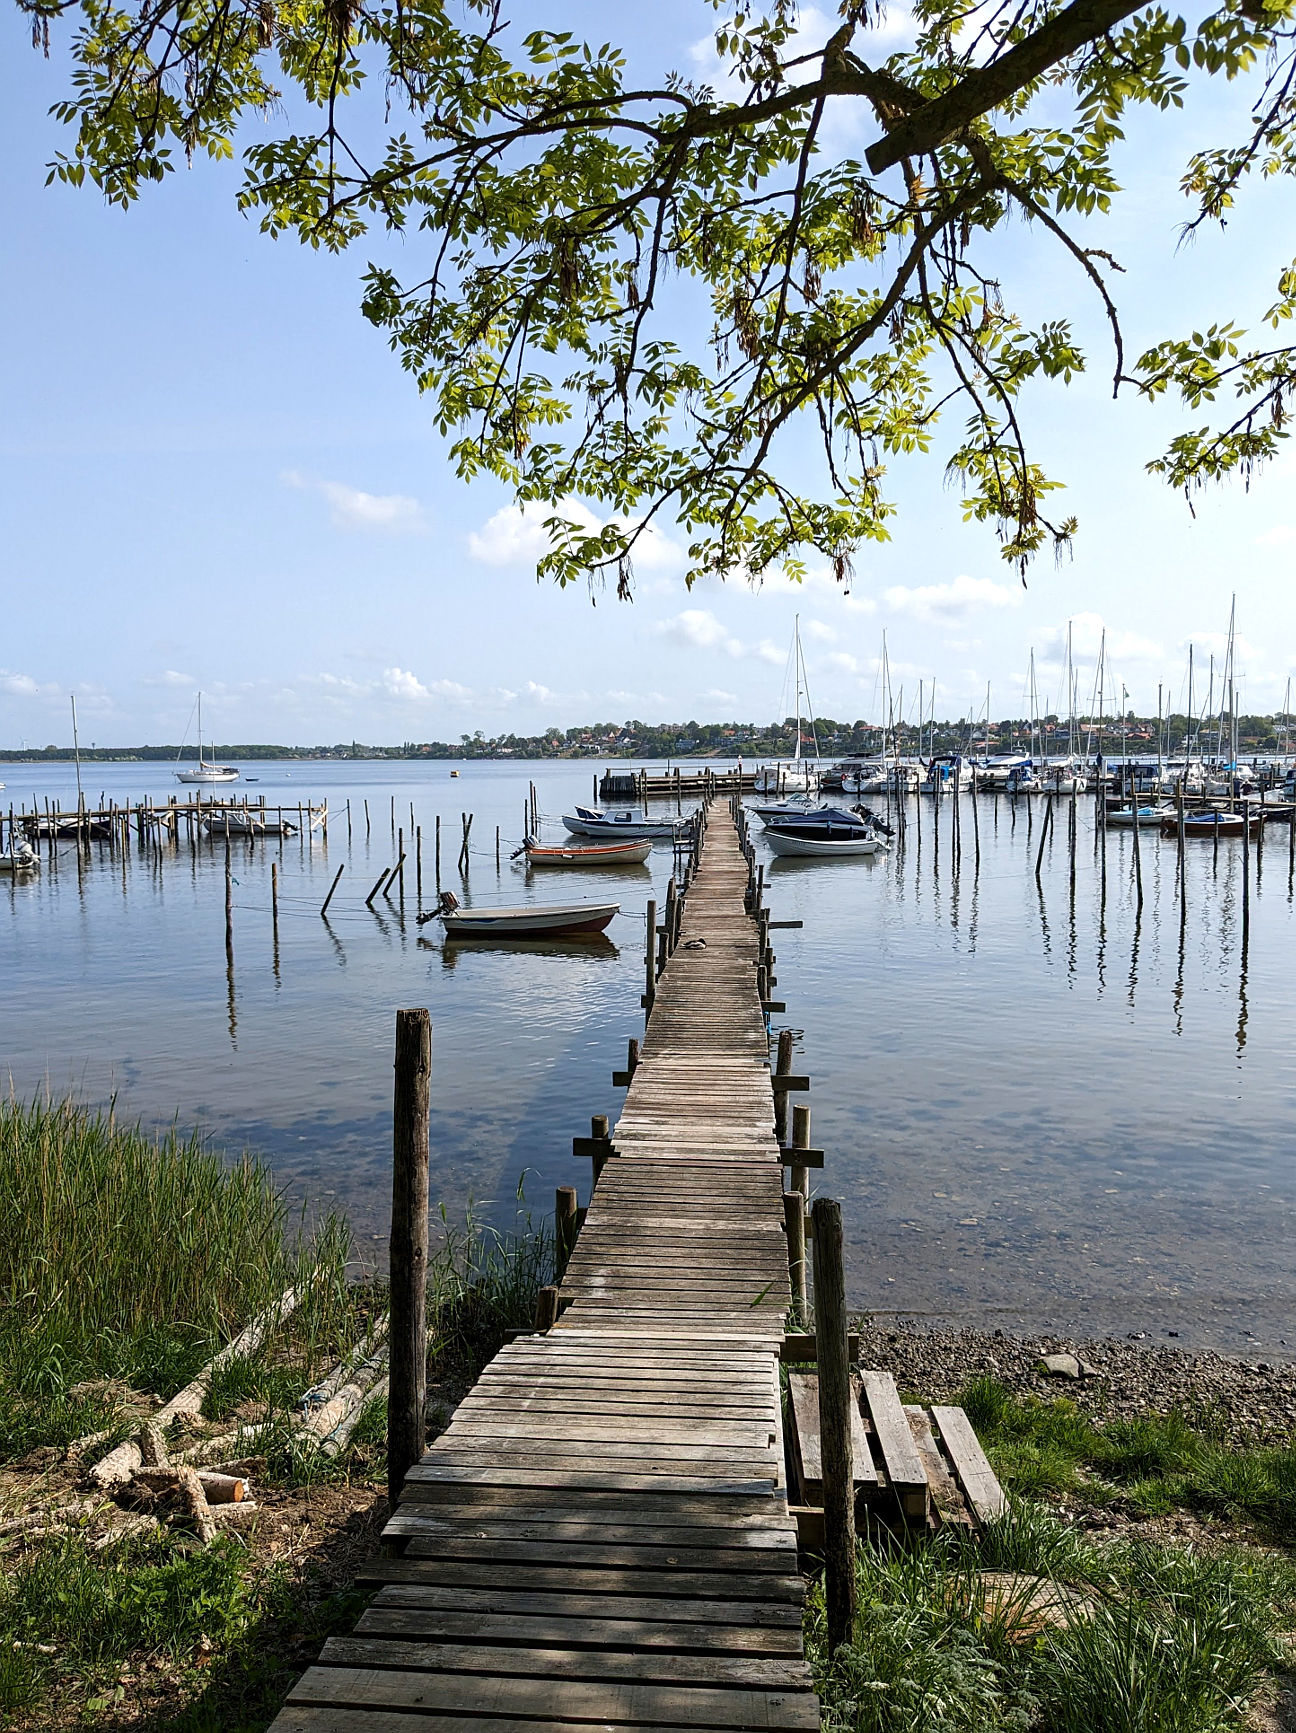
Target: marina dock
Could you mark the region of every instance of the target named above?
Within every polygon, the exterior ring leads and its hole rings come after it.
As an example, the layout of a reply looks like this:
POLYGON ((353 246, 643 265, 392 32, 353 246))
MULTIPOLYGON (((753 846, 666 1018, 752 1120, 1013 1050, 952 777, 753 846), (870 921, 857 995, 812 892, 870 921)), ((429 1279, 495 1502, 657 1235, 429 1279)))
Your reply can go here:
POLYGON ((766 939, 750 908, 750 872, 734 822, 715 810, 687 894, 667 902, 661 972, 648 963, 647 1028, 630 1073, 624 1109, 609 1137, 577 1140, 594 1161, 593 1196, 552 1304, 552 1324, 503 1348, 407 1479, 384 1533, 386 1552, 361 1570, 378 1591, 351 1635, 330 1640, 273 1725, 274 1733, 407 1733, 428 1722, 473 1733, 596 1725, 605 1729, 815 1729, 820 1713, 801 1645, 803 1587, 785 1479, 778 1365, 790 1295, 782 1174, 761 984, 766 939))

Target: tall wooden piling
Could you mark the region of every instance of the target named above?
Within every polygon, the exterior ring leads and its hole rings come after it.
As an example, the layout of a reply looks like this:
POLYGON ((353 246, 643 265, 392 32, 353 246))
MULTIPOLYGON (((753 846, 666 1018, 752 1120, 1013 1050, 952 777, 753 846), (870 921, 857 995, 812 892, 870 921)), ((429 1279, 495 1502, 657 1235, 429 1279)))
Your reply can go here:
POLYGON ((232 969, 234 961, 233 928, 233 886, 230 842, 227 835, 225 843, 224 868, 225 878, 225 944, 228 966, 232 969))
POLYGON ((829 1652, 851 1640, 855 1615, 855 1537, 851 1410, 853 1398, 850 1375, 841 1209, 836 1199, 818 1198, 813 1205, 815 1326, 825 1533, 825 1595, 829 1652))
MULTIPOLYGON (((779 1032, 777 1043, 775 1075, 785 1075, 791 1072, 792 1066, 794 1039, 791 1029, 784 1029, 779 1032)), ((782 1146, 788 1145, 788 1092, 784 1090, 775 1090, 774 1097, 775 1130, 778 1143, 782 1146)))
POLYGON ((650 899, 647 904, 646 913, 645 976, 645 989, 644 1002, 646 1019, 650 1015, 655 994, 656 975, 655 964, 656 940, 656 918, 657 906, 656 901, 650 899))
POLYGON ((393 1126, 393 1194, 390 1245, 390 1373, 388 1407, 387 1466, 389 1509, 395 1509, 408 1469, 421 1459, 426 1441, 426 1297, 428 1246, 428 1195, 430 1047, 430 1017, 427 1008, 397 1010, 393 1126))
POLYGON ((804 1326, 807 1298, 805 1211, 806 1201, 800 1191, 793 1189, 784 1194, 785 1228, 792 1299, 793 1322, 798 1327, 804 1326))
MULTIPOLYGON (((345 869, 345 863, 338 866, 338 868, 320 912, 322 918, 326 917, 328 908, 332 900, 345 869)), ((276 863, 272 863, 272 882, 277 885, 276 863)))
MULTIPOLYGON (((807 1106, 799 1104, 792 1109, 792 1146, 794 1150, 810 1148, 811 1109, 807 1106)), ((808 1199, 809 1189, 809 1166, 794 1164, 791 1169, 791 1187, 808 1199)))

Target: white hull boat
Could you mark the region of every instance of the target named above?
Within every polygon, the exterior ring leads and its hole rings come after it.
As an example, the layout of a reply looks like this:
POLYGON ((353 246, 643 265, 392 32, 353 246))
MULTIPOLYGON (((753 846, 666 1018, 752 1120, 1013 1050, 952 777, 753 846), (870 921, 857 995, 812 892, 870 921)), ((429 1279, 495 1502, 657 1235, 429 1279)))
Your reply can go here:
POLYGON ((684 821, 650 819, 647 815, 638 818, 632 811, 609 812, 577 806, 572 814, 564 815, 562 823, 570 834, 605 839, 672 839, 684 828, 684 821))
POLYGON ((197 762, 193 767, 175 772, 176 780, 183 784, 194 784, 203 785, 232 783, 239 780, 240 772, 236 767, 208 762, 203 758, 202 743, 201 693, 199 692, 197 710, 197 733, 198 737, 197 762))
POLYGON ((448 938, 550 938, 591 936, 602 933, 619 911, 619 903, 572 903, 464 909, 460 907, 453 893, 443 892, 436 908, 418 916, 420 925, 440 917, 448 938))
POLYGON ((18 874, 39 871, 41 862, 38 854, 24 842, 0 852, 0 873, 18 874))
POLYGON ((773 854, 780 857, 823 858, 876 855, 885 849, 885 843, 878 838, 870 836, 852 836, 815 838, 794 836, 767 829, 764 838, 773 854))
POLYGON ((210 835, 263 837, 296 835, 298 826, 288 819, 262 817, 257 811, 231 810, 208 814, 203 821, 204 827, 210 835))

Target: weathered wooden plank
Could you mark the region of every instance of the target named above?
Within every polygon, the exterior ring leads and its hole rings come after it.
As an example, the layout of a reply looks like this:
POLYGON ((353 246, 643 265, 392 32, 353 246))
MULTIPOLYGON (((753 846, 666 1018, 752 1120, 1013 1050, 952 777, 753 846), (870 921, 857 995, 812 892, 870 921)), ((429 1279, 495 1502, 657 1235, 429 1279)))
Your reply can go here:
POLYGON ((376 1558, 363 1562, 357 1569, 357 1581, 422 1582, 479 1589, 511 1588, 529 1593, 549 1589, 573 1592, 673 1597, 690 1596, 801 1603, 805 1589, 801 1577, 760 1573, 655 1570, 608 1567, 580 1567, 543 1563, 441 1560, 437 1555, 437 1542, 414 1539, 404 1557, 397 1559, 376 1558))
POLYGON ((971 1519, 959 1489, 936 1444, 928 1414, 920 1405, 904 1404, 904 1410, 927 1476, 935 1512, 941 1524, 967 1528, 971 1528, 971 1519))
POLYGON ((405 1580, 395 1579, 381 1589, 374 1605, 433 1608, 440 1610, 499 1614, 592 1619, 645 1619, 656 1622, 757 1627, 801 1627, 801 1608, 793 1602, 689 1597, 685 1592, 675 1596, 589 1593, 570 1587, 562 1591, 539 1592, 497 1587, 484 1590, 424 1582, 413 1576, 405 1580))
POLYGON ((589 1520, 561 1507, 527 1513, 530 1521, 488 1513, 480 1507, 468 1510, 453 1509, 447 1514, 404 1503, 385 1525, 384 1535, 444 1535, 449 1543, 462 1533, 479 1539, 539 1542, 566 1542, 667 1550, 699 1546, 741 1552, 753 1561, 750 1568, 785 1568, 784 1554, 795 1551, 795 1535, 791 1527, 757 1529, 700 1525, 676 1526, 647 1522, 637 1525, 610 1520, 589 1520))
POLYGON ((396 1638, 418 1637, 487 1642, 500 1649, 515 1643, 603 1649, 668 1649, 675 1653, 692 1652, 710 1656, 725 1652, 793 1657, 802 1671, 800 1626, 688 1623, 647 1618, 565 1617, 558 1611, 541 1616, 385 1605, 380 1599, 360 1617, 356 1630, 396 1638))
POLYGON ((683 1656, 649 1652, 523 1647, 510 1648, 441 1642, 391 1641, 370 1634, 358 1637, 331 1637, 320 1655, 320 1665, 412 1669, 452 1673, 594 1681, 605 1680, 671 1684, 695 1683, 714 1686, 735 1686, 763 1690, 809 1691, 810 1683, 803 1666, 784 1659, 743 1655, 683 1656))
MULTIPOLYGON (((788 1386, 794 1425, 793 1440, 803 1502, 821 1506, 823 1498, 817 1374, 795 1372, 788 1375, 788 1386)), ((878 1490, 878 1477, 871 1455, 869 1441, 858 1406, 853 1406, 851 1414, 853 1477, 856 1490, 868 1494, 878 1490)))
POLYGON ((961 1407, 933 1405, 931 1415, 957 1478, 978 1520, 983 1523, 991 1522, 1007 1511, 1007 1501, 1002 1489, 971 1425, 961 1407))
POLYGON ((894 1377, 888 1372, 865 1370, 861 1374, 864 1397, 888 1477, 906 1515, 924 1519, 927 1511, 927 1478, 897 1392, 894 1377))
MULTIPOLYGON (((563 1684, 561 1708, 564 1718, 574 1722, 621 1722, 627 1725, 658 1725, 669 1722, 684 1726, 805 1729, 809 1733, 818 1727, 818 1703, 811 1693, 716 1689, 569 1680, 563 1684)), ((368 1668, 313 1666, 290 1692, 289 1702, 347 1706, 367 1704, 437 1715, 448 1714, 542 1718, 556 1707, 553 1685, 544 1679, 494 1678, 490 1680, 454 1674, 388 1671, 368 1668)))

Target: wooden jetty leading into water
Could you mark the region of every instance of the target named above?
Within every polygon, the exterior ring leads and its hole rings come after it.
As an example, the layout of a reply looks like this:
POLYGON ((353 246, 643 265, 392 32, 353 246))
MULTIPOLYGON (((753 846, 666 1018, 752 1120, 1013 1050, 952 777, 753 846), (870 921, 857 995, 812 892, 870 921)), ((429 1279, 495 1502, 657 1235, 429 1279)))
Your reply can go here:
MULTIPOLYGON (((853 1509, 884 1497, 886 1515, 924 1527, 992 1520, 1004 1498, 960 1409, 903 1407, 888 1373, 850 1374, 839 1214, 832 1257, 826 1248, 836 1203, 815 1203, 816 1288, 823 1263, 835 1269, 836 1298, 817 1293, 816 1336, 785 1334, 787 1315, 804 1311, 807 1172, 824 1158, 809 1146, 809 1111, 786 1104, 809 1080, 790 1073, 791 1035, 784 1031, 772 1074, 767 1023, 773 957, 753 854, 736 807, 731 822, 701 820, 683 895, 672 880, 661 925, 648 904, 644 1035, 615 1079, 629 1088, 619 1122, 573 1144, 593 1165, 593 1193, 582 1223, 570 1188, 558 1220, 561 1284, 541 1291, 536 1327, 497 1354, 442 1434, 408 1470, 383 1536, 386 1552, 358 1572, 377 1592, 350 1636, 332 1638, 292 1691, 270 1733, 582 1733, 727 1733, 817 1729, 820 1711, 803 1651, 799 1523, 825 1552, 829 1639, 849 1629, 854 1580, 853 1509), (785 1450, 779 1361, 817 1360, 816 1373, 790 1375, 791 1451, 785 1450), (789 1506, 787 1465, 794 1468, 801 1508, 789 1506)), ((396 1234, 393 1230, 393 1366, 396 1362, 396 1234)), ((413 1403, 414 1431, 422 1446, 421 1404, 413 1403)))
POLYGON ((506 1345, 408 1478, 384 1536, 391 1551, 360 1573, 380 1588, 352 1635, 330 1640, 273 1725, 276 1733, 408 1733, 428 1722, 461 1733, 532 1733, 543 1728, 814 1729, 819 1710, 802 1650, 797 1533, 786 1495, 778 1365, 790 1295, 780 1148, 776 1139, 766 1023, 756 981, 763 934, 744 906, 750 875, 732 823, 715 820, 688 893, 667 912, 676 925, 620 1120, 595 1158, 597 1185, 557 1295, 561 1310, 554 1327, 506 1345))

